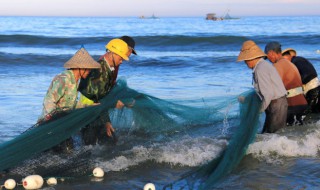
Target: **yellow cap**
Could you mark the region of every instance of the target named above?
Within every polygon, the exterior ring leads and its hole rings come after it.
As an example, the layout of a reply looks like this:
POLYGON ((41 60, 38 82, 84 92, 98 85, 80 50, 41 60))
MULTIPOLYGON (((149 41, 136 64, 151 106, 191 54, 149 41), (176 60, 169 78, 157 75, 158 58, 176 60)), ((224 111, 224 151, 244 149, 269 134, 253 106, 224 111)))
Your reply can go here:
POLYGON ((119 39, 112 39, 105 47, 111 52, 112 52, 118 55, 123 58, 123 59, 128 61, 129 59, 127 55, 127 54, 129 50, 127 43, 126 44, 123 40, 119 39))

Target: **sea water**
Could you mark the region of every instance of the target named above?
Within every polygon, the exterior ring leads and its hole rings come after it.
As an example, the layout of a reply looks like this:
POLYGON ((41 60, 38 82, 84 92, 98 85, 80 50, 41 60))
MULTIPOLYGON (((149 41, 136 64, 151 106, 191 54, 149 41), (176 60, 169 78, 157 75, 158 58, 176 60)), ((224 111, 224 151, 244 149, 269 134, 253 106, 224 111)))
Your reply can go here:
MULTIPOLYGON (((96 60, 104 53, 107 42, 114 38, 127 34, 135 39, 138 56, 132 55, 129 62, 125 62, 120 66, 119 78, 125 79, 131 88, 162 99, 180 101, 199 99, 223 98, 237 95, 252 88, 251 70, 242 62, 236 62, 242 43, 247 40, 253 40, 263 49, 268 41, 279 41, 283 48, 293 47, 298 54, 307 58, 312 62, 318 72, 320 71, 319 43, 320 39, 320 17, 244 17, 236 20, 208 21, 201 17, 183 18, 163 18, 157 19, 86 17, 0 17, 0 142, 5 142, 17 136, 35 123, 41 113, 43 99, 53 77, 64 70, 63 64, 83 45, 96 60)), ((165 142, 146 137, 138 139, 128 131, 122 131, 117 145, 112 145, 88 147, 94 156, 90 158, 94 165, 102 168, 106 173, 104 179, 96 180, 90 176, 87 170, 79 175, 66 175, 63 182, 59 181, 55 189, 142 189, 145 183, 152 182, 159 189, 177 179, 185 173, 217 157, 226 146, 232 132, 229 125, 219 123, 215 126, 196 127, 191 130, 181 131, 165 142)), ((235 170, 217 184, 217 189, 316 189, 320 187, 320 161, 319 156, 320 134, 320 125, 316 119, 313 123, 303 126, 290 127, 273 134, 258 134, 256 140, 249 147, 246 155, 235 170)), ((20 175, 32 175, 32 166, 24 166, 13 172, 20 175)), ((38 165, 47 163, 39 158, 38 165)), ((5 180, 6 174, 0 178, 1 183, 5 180)), ((203 101, 203 105, 215 103, 203 101)))

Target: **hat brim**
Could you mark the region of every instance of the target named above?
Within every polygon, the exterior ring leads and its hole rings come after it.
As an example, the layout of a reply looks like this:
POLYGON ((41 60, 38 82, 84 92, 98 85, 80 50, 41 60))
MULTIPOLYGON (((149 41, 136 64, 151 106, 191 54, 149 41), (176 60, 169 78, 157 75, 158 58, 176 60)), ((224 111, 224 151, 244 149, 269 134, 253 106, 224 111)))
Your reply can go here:
POLYGON ((292 48, 288 48, 282 51, 282 55, 286 53, 286 52, 290 52, 288 53, 292 56, 296 56, 297 55, 296 50, 295 50, 292 48))
POLYGON ((136 55, 137 55, 136 51, 134 51, 136 50, 132 48, 132 53, 136 55))
POLYGON ((259 52, 255 53, 257 54, 253 54, 250 52, 241 52, 238 57, 237 60, 237 62, 243 61, 247 61, 259 58, 265 58, 268 56, 261 51, 259 52))

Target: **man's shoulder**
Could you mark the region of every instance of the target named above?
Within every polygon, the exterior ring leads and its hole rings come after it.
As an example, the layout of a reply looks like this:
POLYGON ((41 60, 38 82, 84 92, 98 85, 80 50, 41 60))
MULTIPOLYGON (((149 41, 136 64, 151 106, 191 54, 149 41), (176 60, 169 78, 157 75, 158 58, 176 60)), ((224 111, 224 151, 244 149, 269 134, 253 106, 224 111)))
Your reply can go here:
POLYGON ((284 58, 281 58, 281 59, 277 61, 274 65, 276 66, 277 65, 279 67, 288 69, 289 68, 295 68, 296 66, 290 61, 284 58))
POLYGON ((55 76, 53 80, 65 80, 68 76, 69 75, 65 72, 67 71, 64 71, 60 73, 55 76))
POLYGON ((311 63, 305 58, 300 56, 296 56, 291 58, 293 59, 291 61, 294 63, 308 63, 306 64, 311 63))
POLYGON ((257 65, 257 69, 268 68, 273 67, 272 64, 267 61, 263 59, 259 60, 259 63, 257 65))
POLYGON ((107 62, 106 61, 104 58, 102 58, 97 61, 97 62, 101 64, 101 66, 105 66, 107 62))

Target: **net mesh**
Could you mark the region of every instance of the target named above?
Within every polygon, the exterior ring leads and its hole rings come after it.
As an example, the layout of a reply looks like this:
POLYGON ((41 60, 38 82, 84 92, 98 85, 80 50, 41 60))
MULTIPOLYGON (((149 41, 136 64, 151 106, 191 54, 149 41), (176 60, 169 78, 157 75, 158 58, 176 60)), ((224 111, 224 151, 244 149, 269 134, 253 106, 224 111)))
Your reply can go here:
POLYGON ((239 163, 242 159, 245 154, 249 144, 254 141, 256 135, 259 128, 259 119, 260 113, 261 101, 254 91, 249 91, 240 95, 246 98, 244 100, 240 105, 240 123, 236 130, 233 134, 226 149, 221 153, 219 157, 215 158, 208 163, 186 174, 179 179, 163 187, 163 189, 176 189, 177 186, 180 189, 198 189, 205 190, 212 189, 220 180, 231 172, 239 163))
POLYGON ((97 119, 102 112, 109 111, 111 116, 113 125, 120 129, 124 129, 129 128, 133 130, 145 133, 168 134, 174 131, 187 126, 206 124, 219 120, 224 115, 216 108, 204 108, 192 106, 186 106, 163 100, 138 92, 128 87, 125 80, 119 80, 117 84, 109 94, 100 101, 100 105, 74 110, 60 118, 31 128, 15 138, 0 145, 0 151, 3 156, 0 157, 0 172, 16 165, 22 161, 36 154, 46 150, 62 142, 70 137, 81 129, 97 119), (128 105, 135 104, 132 107, 118 111, 114 108, 118 99, 128 105))
MULTIPOLYGON (((239 103, 236 97, 229 97, 219 98, 212 102, 205 100, 195 100, 176 102, 164 100, 139 92, 128 87, 125 80, 119 80, 111 92, 100 101, 100 105, 74 110, 66 114, 62 117, 47 123, 41 124, 37 127, 33 127, 15 138, 0 145, 0 172, 14 167, 20 164, 24 161, 39 154, 44 151, 53 147, 64 141, 80 131, 84 127, 96 120, 102 112, 109 111, 113 126, 119 130, 123 130, 151 135, 167 136, 180 130, 185 130, 190 127, 197 127, 203 125, 211 125, 218 122, 223 123, 227 106, 239 103), (119 99, 128 107, 120 110, 114 108, 119 99)), ((228 110, 228 119, 233 117, 241 121, 235 132, 234 132, 227 148, 220 157, 213 160, 206 165, 198 169, 183 180, 187 180, 189 185, 193 186, 200 178, 202 183, 197 184, 203 189, 213 186, 220 178, 231 172, 233 168, 237 166, 244 154, 249 143, 254 139, 258 127, 260 100, 252 90, 242 95, 246 97, 244 102, 240 106, 240 116, 238 108, 234 110, 228 110)), ((52 170, 51 173, 59 173, 59 171, 52 170)))

